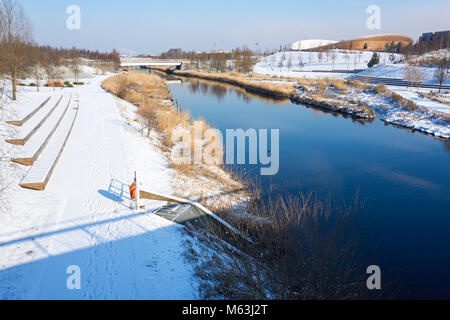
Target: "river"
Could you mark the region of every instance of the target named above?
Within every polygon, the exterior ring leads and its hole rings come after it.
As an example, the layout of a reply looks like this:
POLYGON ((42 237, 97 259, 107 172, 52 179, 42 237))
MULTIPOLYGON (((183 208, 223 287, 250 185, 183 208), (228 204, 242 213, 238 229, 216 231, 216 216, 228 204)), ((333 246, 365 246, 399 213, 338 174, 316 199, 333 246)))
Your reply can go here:
POLYGON ((372 122, 362 123, 336 114, 326 113, 316 109, 294 104, 287 100, 276 100, 246 93, 241 89, 209 81, 182 78, 182 84, 168 84, 172 94, 184 110, 188 110, 193 118, 203 117, 209 124, 225 133, 225 129, 280 129, 280 157, 279 174, 269 177, 259 176, 259 166, 232 165, 232 170, 243 171, 249 176, 259 180, 264 190, 269 184, 276 185, 279 192, 286 194, 314 191, 321 197, 330 197, 335 201, 349 202, 357 193, 364 202, 364 210, 372 216, 381 236, 380 254, 374 264, 380 265, 381 270, 389 269, 389 278, 382 279, 387 283, 394 282, 399 297, 450 298, 450 249, 450 143, 424 134, 384 124, 379 117, 372 122))

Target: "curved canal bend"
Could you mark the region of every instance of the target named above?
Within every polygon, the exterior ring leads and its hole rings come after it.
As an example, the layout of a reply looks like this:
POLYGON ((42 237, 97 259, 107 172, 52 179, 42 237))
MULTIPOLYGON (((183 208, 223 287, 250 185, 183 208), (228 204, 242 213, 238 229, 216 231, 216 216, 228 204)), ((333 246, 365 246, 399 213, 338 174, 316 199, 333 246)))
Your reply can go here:
POLYGON ((278 101, 249 94, 238 88, 204 80, 182 78, 183 84, 168 84, 173 96, 193 118, 203 117, 212 127, 220 129, 224 135, 226 129, 280 129, 280 165, 278 174, 271 177, 260 177, 258 166, 231 166, 232 170, 244 171, 251 177, 259 179, 263 188, 274 183, 282 194, 298 194, 299 190, 306 192, 312 190, 325 197, 329 196, 336 201, 351 201, 356 191, 364 202, 364 210, 372 216, 378 229, 382 231, 381 253, 374 263, 395 274, 394 279, 382 279, 386 283, 396 279, 394 286, 398 288, 402 297, 450 298, 450 279, 448 275, 450 262, 450 143, 424 134, 386 125, 378 118, 370 123, 361 123, 342 116, 295 104, 285 100, 278 101))

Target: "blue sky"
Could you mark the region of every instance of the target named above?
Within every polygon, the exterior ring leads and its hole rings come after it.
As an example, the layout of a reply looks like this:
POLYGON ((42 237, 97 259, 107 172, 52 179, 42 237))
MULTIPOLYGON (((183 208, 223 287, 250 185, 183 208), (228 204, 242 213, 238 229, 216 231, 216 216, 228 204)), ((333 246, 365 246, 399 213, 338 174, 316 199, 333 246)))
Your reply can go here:
POLYGON ((242 45, 260 49, 275 48, 293 41, 313 38, 338 40, 378 33, 400 33, 416 38, 423 32, 450 29, 450 1, 433 0, 383 1, 337 1, 325 0, 315 1, 285 0, 260 1, 232 0, 223 1, 209 0, 174 0, 170 1, 152 0, 108 0, 20 0, 32 22, 34 39, 40 44, 68 47, 74 46, 92 49, 109 50, 115 48, 121 51, 128 50, 139 53, 158 53, 171 48, 181 48, 188 50, 230 49, 242 45), (66 21, 69 16, 66 12, 68 5, 78 5, 81 10, 81 30, 70 30, 66 28, 66 21), (381 10, 381 30, 369 30, 366 26, 368 15, 365 11, 369 5, 378 5, 381 10))

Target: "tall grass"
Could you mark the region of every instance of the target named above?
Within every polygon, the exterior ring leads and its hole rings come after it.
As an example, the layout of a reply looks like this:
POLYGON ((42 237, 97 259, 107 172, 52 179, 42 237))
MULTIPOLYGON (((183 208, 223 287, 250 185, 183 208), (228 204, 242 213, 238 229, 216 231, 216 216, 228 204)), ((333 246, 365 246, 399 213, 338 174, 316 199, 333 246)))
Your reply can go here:
MULTIPOLYGON (((193 127, 189 112, 185 111, 180 111, 161 102, 171 98, 167 88, 163 79, 153 75, 137 73, 130 73, 113 76, 107 79, 102 84, 103 88, 111 92, 121 98, 135 104, 140 108, 136 111, 140 117, 141 129, 142 133, 146 132, 146 136, 150 135, 151 130, 156 130, 163 135, 163 143, 168 148, 172 148, 176 142, 172 141, 173 131, 177 128, 187 128, 191 133, 191 152, 194 153, 194 140, 193 127)), ((202 127, 202 134, 204 134, 210 127, 203 118, 194 120, 202 127)), ((218 156, 222 154, 220 142, 205 141, 201 141, 203 147, 212 143, 218 143, 215 147, 218 152, 218 156)), ((173 167, 182 168, 175 163, 172 163, 173 167)))
MULTIPOLYGON (((263 201, 255 199, 248 208, 248 212, 233 210, 222 214, 231 224, 250 237, 252 242, 243 241, 238 235, 230 240, 229 234, 221 233, 216 226, 209 231, 219 238, 227 238, 230 244, 205 237, 207 245, 212 246, 217 253, 201 262, 196 269, 196 274, 201 280, 200 292, 203 298, 210 299, 224 298, 231 299, 357 299, 372 296, 366 287, 366 268, 373 263, 375 249, 367 251, 367 247, 375 248, 376 238, 371 238, 362 227, 359 212, 362 206, 357 196, 350 205, 338 208, 329 202, 319 201, 315 194, 311 193, 307 195, 289 196, 281 196, 263 201)), ((192 251, 187 257, 202 260, 202 255, 192 251)))
POLYGON ((335 88, 343 92, 345 92, 347 90, 347 86, 344 80, 336 79, 330 79, 329 82, 330 85, 335 88))
POLYGON ((392 101, 396 103, 401 107, 402 107, 411 111, 414 111, 419 109, 419 106, 415 103, 412 101, 408 99, 406 99, 400 95, 394 92, 388 90, 387 92, 386 90, 386 94, 388 94, 392 101))
POLYGON ((387 87, 383 84, 381 84, 377 85, 374 89, 374 92, 377 94, 383 94, 387 92, 388 91, 387 87))

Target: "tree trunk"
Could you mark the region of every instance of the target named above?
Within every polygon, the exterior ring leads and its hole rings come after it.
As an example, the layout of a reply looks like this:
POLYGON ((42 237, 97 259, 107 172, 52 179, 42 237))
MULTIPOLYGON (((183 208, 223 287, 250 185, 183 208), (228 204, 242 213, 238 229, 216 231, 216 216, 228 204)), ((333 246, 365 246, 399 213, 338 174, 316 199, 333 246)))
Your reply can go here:
POLYGON ((12 89, 13 100, 16 100, 16 73, 14 69, 11 73, 12 89))

